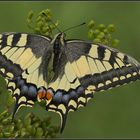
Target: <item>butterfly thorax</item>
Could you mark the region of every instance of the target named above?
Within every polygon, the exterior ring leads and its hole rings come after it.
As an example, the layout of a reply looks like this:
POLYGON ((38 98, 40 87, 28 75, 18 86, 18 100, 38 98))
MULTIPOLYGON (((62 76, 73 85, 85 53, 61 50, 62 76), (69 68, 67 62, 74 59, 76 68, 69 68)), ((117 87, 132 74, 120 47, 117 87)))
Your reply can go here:
POLYGON ((55 39, 52 39, 50 46, 47 48, 45 53, 43 53, 48 55, 44 55, 43 58, 44 62, 43 60, 40 68, 43 74, 44 80, 48 82, 47 83, 53 82, 51 81, 55 78, 54 77, 56 74, 60 66, 60 59, 64 50, 64 43, 65 45, 64 34, 62 33, 57 34, 54 38, 55 39))
POLYGON ((65 42, 64 38, 65 34, 61 32, 61 33, 56 34, 53 39, 52 38, 51 44, 54 44, 54 49, 57 49, 59 47, 64 46, 65 42), (56 45, 56 46, 55 47, 55 45, 56 45))

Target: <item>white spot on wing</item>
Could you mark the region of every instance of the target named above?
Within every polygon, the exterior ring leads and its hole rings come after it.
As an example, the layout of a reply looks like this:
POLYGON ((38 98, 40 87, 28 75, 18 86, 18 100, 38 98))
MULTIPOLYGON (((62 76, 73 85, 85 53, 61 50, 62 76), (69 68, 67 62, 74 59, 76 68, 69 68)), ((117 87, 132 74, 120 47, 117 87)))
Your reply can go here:
POLYGON ((88 92, 92 92, 97 88, 95 86, 91 85, 90 84, 87 88, 88 92))
POLYGON ((79 103, 78 108, 83 107, 85 106, 81 104, 80 105, 79 103))
POLYGON ((114 77, 113 80, 114 82, 119 80, 118 77, 114 77))
POLYGON ((52 104, 53 105, 49 105, 50 108, 52 108, 56 109, 57 107, 56 106, 52 104))
POLYGON ((75 108, 77 108, 77 104, 74 100, 70 100, 68 104, 68 106, 72 106, 71 105, 75 108))
POLYGON ((62 104, 61 103, 58 107, 58 109, 61 109, 64 115, 66 112, 66 107, 62 104))
POLYGON ((17 88, 14 92, 13 94, 17 94, 20 95, 20 90, 17 88))
POLYGON ((3 68, 1 68, 0 71, 3 73, 5 73, 5 69, 3 68))
POLYGON ((12 87, 11 86, 15 89, 16 86, 14 82, 9 82, 8 87, 12 87))
POLYGON ((98 86, 98 88, 103 87, 105 85, 103 83, 99 83, 98 86))
POLYGON ((6 75, 11 78, 13 78, 14 75, 10 72, 9 71, 6 75))
POLYGON ((84 97, 80 97, 79 99, 78 97, 78 102, 83 101, 81 102, 86 103, 86 99, 84 97))
POLYGON ((28 101, 27 100, 25 96, 23 96, 18 100, 18 104, 22 102, 23 101, 24 102, 28 101))
POLYGON ((26 101, 31 104, 33 104, 35 103, 31 100, 26 101))
POLYGON ((131 77, 131 74, 127 74, 126 77, 129 78, 131 77))
POLYGON ((123 80, 125 79, 125 76, 120 76, 120 79, 123 80))
POLYGON ((108 85, 112 83, 110 82, 112 81, 108 80, 106 81, 106 85, 108 85))
POLYGON ((133 76, 136 76, 137 74, 137 72, 135 72, 134 71, 133 76))

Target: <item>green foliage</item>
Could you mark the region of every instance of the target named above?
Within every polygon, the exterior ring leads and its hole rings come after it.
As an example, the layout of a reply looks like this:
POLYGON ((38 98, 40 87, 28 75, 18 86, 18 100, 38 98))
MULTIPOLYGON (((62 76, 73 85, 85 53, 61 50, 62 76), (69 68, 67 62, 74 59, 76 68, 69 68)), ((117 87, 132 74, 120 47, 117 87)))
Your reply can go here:
POLYGON ((108 46, 115 47, 118 45, 119 41, 118 39, 113 39, 113 34, 116 30, 115 26, 113 25, 115 24, 110 24, 107 26, 106 26, 103 24, 96 25, 94 20, 91 20, 88 24, 89 31, 88 32, 88 37, 95 43, 100 43, 108 46))
POLYGON ((0 114, 0 138, 52 138, 56 137, 56 136, 59 131, 59 127, 51 125, 51 118, 49 117, 47 117, 43 120, 41 120, 33 114, 30 113, 25 116, 24 119, 25 120, 17 119, 13 120, 13 122, 12 123, 12 118, 10 113, 8 111, 8 109, 4 111, 0 114))
POLYGON ((52 31, 57 28, 58 24, 58 21, 54 22, 53 22, 52 18, 52 14, 51 10, 47 9, 45 10, 41 10, 43 11, 39 12, 35 19, 33 19, 34 13, 35 12, 31 11, 28 14, 27 21, 27 25, 34 33, 46 36, 50 36, 51 38, 52 34, 52 31))
MULTIPOLYGON (((39 12, 35 19, 33 19, 34 13, 35 12, 31 11, 28 14, 27 21, 27 25, 34 33, 46 36, 54 37, 53 36, 52 32, 56 29, 59 23, 57 22, 59 21, 53 22, 52 17, 53 17, 52 13, 50 9, 45 9, 47 10, 41 10, 43 11, 39 12)), ((119 41, 118 39, 114 39, 113 37, 113 33, 117 30, 116 29, 114 25, 115 24, 110 24, 106 26, 107 25, 101 24, 95 24, 97 23, 93 20, 91 20, 88 24, 88 29, 89 29, 88 33, 88 37, 95 43, 100 43, 108 46, 115 47, 118 45, 119 41)))

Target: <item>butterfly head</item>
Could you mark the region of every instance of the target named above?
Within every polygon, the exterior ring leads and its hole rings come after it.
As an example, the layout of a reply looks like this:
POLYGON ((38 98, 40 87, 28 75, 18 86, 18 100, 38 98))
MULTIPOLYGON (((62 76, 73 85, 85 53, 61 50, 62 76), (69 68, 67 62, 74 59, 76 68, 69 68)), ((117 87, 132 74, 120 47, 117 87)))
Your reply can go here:
POLYGON ((51 43, 53 44, 56 43, 56 44, 59 43, 57 44, 61 43, 63 46, 64 42, 64 39, 66 35, 64 32, 60 32, 56 34, 53 39, 51 43))
POLYGON ((51 102, 51 101, 53 97, 53 95, 54 95, 52 90, 50 89, 46 90, 44 87, 40 87, 38 90, 38 93, 37 98, 39 102, 43 100, 45 100, 47 105, 48 104, 51 102))
MULTIPOLYGON (((53 44, 54 43, 58 44, 57 43, 59 44, 60 42, 63 46, 64 44, 65 40, 64 42, 66 36, 66 32, 72 29, 83 25, 87 23, 84 22, 75 26, 73 26, 64 30, 65 31, 61 31, 56 25, 57 30, 60 32, 54 36, 54 38, 51 43, 53 44)), ((52 23, 55 25, 53 22, 52 23)))

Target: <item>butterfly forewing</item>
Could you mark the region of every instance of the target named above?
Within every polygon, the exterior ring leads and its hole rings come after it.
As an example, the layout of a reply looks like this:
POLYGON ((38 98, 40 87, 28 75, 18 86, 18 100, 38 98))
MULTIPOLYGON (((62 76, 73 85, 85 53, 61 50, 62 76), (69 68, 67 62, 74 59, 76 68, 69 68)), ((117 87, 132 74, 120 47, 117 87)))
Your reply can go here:
MULTIPOLYGON (((77 47, 78 50, 78 47, 80 51, 79 56, 75 61, 78 67, 82 74, 81 74, 79 79, 82 86, 86 87, 91 84, 95 86, 97 88, 93 89, 96 91, 105 90, 109 88, 127 83, 131 81, 134 81, 140 78, 140 64, 133 58, 129 56, 114 49, 111 49, 103 45, 98 44, 94 44, 88 45, 87 46, 86 50, 83 50, 81 46, 83 45, 83 43, 73 42, 67 44, 67 46, 72 53, 74 53, 74 47, 77 47), (88 64, 88 68, 87 66, 84 62, 83 57, 85 57, 85 62, 89 63, 88 64), (83 65, 84 66, 81 66, 78 64, 80 60, 83 65), (77 45, 78 43, 79 45, 79 46, 77 45), (88 49, 88 53, 87 51, 88 49), (80 54, 81 52, 81 56, 80 54)), ((79 51, 75 51, 75 53, 77 52, 79 51)))
POLYGON ((0 72, 2 76, 6 79, 7 83, 7 88, 12 91, 12 95, 16 100, 16 104, 14 114, 15 114, 18 109, 22 106, 32 106, 36 100, 37 92, 37 88, 41 86, 45 86, 47 89, 47 83, 44 79, 42 71, 39 71, 39 68, 42 62, 42 56, 43 56, 46 49, 49 45, 50 41, 48 38, 39 36, 40 35, 34 35, 23 33, 2 33, 4 34, 0 34, 0 72))
POLYGON ((53 99, 51 103, 47 106, 47 110, 55 111, 60 114, 61 118, 61 131, 63 131, 65 125, 67 113, 71 111, 76 111, 80 106, 85 106, 89 99, 93 98, 93 93, 97 91, 101 91, 105 90, 133 81, 140 79, 140 64, 134 59, 123 53, 100 44, 87 43, 83 41, 68 41, 65 47, 64 51, 66 55, 64 59, 66 62, 62 69, 62 70, 58 77, 48 87, 53 89, 55 94, 53 99))

